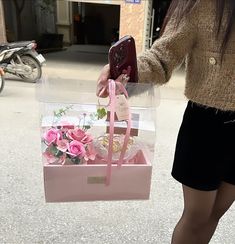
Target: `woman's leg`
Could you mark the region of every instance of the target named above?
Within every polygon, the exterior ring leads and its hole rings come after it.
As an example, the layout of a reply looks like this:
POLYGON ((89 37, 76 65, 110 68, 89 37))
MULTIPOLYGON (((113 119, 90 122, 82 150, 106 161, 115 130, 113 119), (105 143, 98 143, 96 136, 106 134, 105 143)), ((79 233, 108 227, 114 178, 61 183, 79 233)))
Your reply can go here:
POLYGON ((233 185, 223 182, 218 190, 215 201, 209 221, 205 228, 200 236, 201 236, 202 243, 209 243, 209 242, 213 235, 220 219, 233 203, 235 200, 235 185, 233 185))
POLYGON ((200 238, 199 234, 208 222, 209 218, 210 218, 215 201, 217 191, 200 191, 183 185, 184 201, 184 210, 181 218, 177 224, 174 230, 172 238, 172 244, 205 244, 200 242, 200 238))

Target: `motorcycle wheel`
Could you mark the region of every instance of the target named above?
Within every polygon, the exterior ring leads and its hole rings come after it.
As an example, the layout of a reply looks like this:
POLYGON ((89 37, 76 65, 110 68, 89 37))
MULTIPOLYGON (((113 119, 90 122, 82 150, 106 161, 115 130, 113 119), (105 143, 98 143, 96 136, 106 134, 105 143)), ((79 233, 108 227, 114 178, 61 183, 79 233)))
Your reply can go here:
POLYGON ((3 89, 5 84, 5 80, 3 76, 0 75, 0 93, 1 93, 3 89))
POLYGON ((25 81, 30 82, 35 82, 39 79, 40 79, 42 74, 41 65, 32 57, 28 55, 23 55, 20 57, 23 63, 31 67, 32 69, 32 73, 28 75, 17 75, 25 81))

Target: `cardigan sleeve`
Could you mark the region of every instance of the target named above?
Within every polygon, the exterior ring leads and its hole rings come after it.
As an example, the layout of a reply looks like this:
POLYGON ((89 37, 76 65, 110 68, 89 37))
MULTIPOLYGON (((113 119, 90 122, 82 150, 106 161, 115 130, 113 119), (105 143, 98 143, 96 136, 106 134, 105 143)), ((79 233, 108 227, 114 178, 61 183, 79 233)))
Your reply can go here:
POLYGON ((181 20, 181 21, 175 30, 174 25, 175 16, 173 15, 167 25, 163 34, 159 39, 155 41, 151 48, 143 53, 137 58, 138 70, 139 82, 152 82, 158 84, 163 84, 169 81, 171 77, 173 70, 179 66, 183 61, 192 48, 195 42, 197 32, 196 17, 196 6, 188 16, 181 20))

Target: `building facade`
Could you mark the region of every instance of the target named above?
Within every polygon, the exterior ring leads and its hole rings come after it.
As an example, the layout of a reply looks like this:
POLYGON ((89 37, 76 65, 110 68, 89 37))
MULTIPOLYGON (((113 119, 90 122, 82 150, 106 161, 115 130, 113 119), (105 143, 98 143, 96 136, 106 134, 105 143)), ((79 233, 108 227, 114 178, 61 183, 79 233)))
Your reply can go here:
POLYGON ((97 0, 71 0, 63 1, 57 0, 57 24, 58 32, 64 35, 64 40, 71 44, 72 40, 71 32, 73 23, 72 8, 72 2, 88 3, 93 4, 100 4, 117 5, 120 7, 119 32, 119 38, 126 35, 130 35, 134 37, 136 44, 136 48, 138 53, 149 47, 150 43, 151 32, 152 12, 152 0, 97 0))
POLYGON ((103 45, 109 45, 126 35, 130 35, 135 38, 137 53, 139 53, 150 47, 154 39, 158 37, 156 30, 162 18, 162 6, 167 5, 171 0, 58 0, 54 1, 34 0, 29 0, 25 1, 24 8, 21 14, 21 19, 22 25, 20 29, 20 35, 17 27, 19 14, 17 12, 13 1, 5 0, 0 0, 0 42, 6 42, 6 37, 9 42, 21 40, 38 40, 44 34, 62 34, 64 43, 69 45, 74 44, 103 45))

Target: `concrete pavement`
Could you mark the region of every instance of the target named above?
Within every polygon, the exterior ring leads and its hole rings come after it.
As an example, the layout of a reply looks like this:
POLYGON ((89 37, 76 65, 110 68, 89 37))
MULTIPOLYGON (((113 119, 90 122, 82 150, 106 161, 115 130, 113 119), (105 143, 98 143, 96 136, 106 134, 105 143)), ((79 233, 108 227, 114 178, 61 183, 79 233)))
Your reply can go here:
MULTIPOLYGON (((5 88, 0 97, 0 109, 1 113, 0 124, 1 163, 0 180, 0 243, 21 243, 25 244, 42 243, 49 243, 58 244, 62 243, 95 244, 119 244, 123 243, 134 244, 169 244, 173 229, 182 212, 183 202, 180 184, 174 181, 170 175, 176 138, 186 103, 183 94, 183 73, 177 73, 169 84, 161 88, 161 104, 158 108, 157 117, 157 137, 156 154, 153 171, 151 198, 147 201, 94 202, 46 204, 44 198, 42 167, 40 151, 39 116, 39 106, 35 98, 35 84, 14 80, 7 80, 5 88)), ((102 53, 92 54, 70 49, 60 53, 53 53, 45 55, 47 59, 47 66, 43 68, 43 73, 50 76, 73 78, 89 81, 96 80, 101 68, 107 61, 106 55, 102 53)), ((223 218, 213 239, 210 244, 235 244, 235 209, 234 205, 223 218)))

